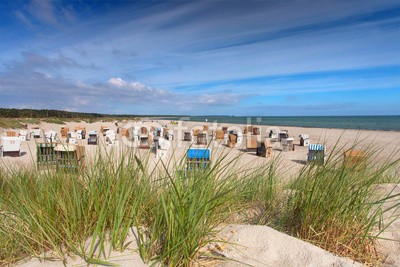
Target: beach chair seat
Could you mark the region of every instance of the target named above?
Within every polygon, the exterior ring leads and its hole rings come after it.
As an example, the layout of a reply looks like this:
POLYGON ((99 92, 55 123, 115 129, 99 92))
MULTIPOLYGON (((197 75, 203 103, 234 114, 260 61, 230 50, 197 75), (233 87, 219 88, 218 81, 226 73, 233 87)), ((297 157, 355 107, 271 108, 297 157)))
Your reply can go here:
POLYGON ((326 149, 324 145, 318 144, 310 144, 309 147, 309 149, 307 157, 307 162, 314 162, 320 164, 324 164, 325 160, 326 149))
POLYGON ((209 148, 191 148, 187 150, 187 170, 191 170, 200 168, 202 169, 207 167, 210 163, 210 159, 211 155, 210 150, 209 148))

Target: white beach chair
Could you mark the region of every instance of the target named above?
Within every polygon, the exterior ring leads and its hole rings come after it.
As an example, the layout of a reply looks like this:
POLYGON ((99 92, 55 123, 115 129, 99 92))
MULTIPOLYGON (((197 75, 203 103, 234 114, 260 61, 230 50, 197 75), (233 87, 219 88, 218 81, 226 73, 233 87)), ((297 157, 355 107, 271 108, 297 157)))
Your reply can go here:
POLYGON ((22 154, 20 152, 21 148, 21 142, 19 138, 20 137, 4 137, 3 135, 2 140, 2 146, 1 153, 3 157, 5 156, 18 157, 22 154))
POLYGON ((28 138, 28 132, 25 130, 20 130, 19 135, 19 139, 22 141, 26 141, 28 138))
POLYGON ((301 134, 299 135, 300 141, 300 146, 309 146, 309 135, 307 134, 301 134))
POLYGON ((54 142, 56 141, 57 133, 57 132, 51 130, 47 132, 46 132, 44 137, 45 141, 44 139, 45 142, 50 142, 48 143, 54 142))
POLYGON ((118 146, 119 144, 118 140, 117 139, 117 135, 115 130, 108 130, 106 133, 106 141, 107 145, 111 145, 118 146))
POLYGON ((172 129, 169 129, 168 132, 168 140, 173 140, 174 136, 174 133, 172 129))
POLYGON ((158 143, 158 147, 156 151, 156 158, 160 158, 165 159, 167 157, 169 146, 170 148, 170 141, 169 141, 164 138, 159 138, 158 143))
POLYGON ((68 139, 67 137, 68 142, 66 142, 72 145, 75 145, 77 141, 77 136, 76 132, 68 132, 68 139))

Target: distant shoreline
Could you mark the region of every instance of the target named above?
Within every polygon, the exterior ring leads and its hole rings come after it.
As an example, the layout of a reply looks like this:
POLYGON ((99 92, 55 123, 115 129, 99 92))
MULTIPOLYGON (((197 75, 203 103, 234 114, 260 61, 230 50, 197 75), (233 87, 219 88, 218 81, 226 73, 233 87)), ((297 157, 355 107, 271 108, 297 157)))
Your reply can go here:
POLYGON ((328 129, 360 130, 359 131, 367 130, 374 131, 400 132, 400 116, 396 115, 383 116, 379 115, 375 116, 267 116, 269 117, 261 116, 257 117, 253 116, 249 117, 241 116, 179 116, 161 116, 153 117, 153 119, 168 120, 174 120, 178 121, 184 119, 184 121, 201 122, 206 122, 210 123, 214 122, 232 124, 244 124, 276 126, 287 127, 321 128, 328 129))

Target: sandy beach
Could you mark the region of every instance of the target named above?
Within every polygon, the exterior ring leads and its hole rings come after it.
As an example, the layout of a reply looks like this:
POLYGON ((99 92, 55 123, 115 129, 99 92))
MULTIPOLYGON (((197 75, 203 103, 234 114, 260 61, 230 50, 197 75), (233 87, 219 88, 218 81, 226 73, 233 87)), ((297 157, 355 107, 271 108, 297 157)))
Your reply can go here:
MULTIPOLYGON (((334 154, 341 155, 346 150, 351 148, 356 149, 376 149, 380 151, 372 161, 375 162, 383 161, 392 155, 399 149, 400 132, 384 131, 366 131, 335 129, 267 126, 263 125, 255 126, 260 128, 260 135, 256 136, 258 141, 264 141, 268 136, 270 129, 278 130, 288 130, 289 137, 294 137, 295 151, 283 152, 279 144, 273 148, 273 157, 279 157, 285 167, 293 172, 304 166, 308 151, 308 147, 299 145, 299 134, 307 134, 310 136, 310 143, 315 144, 325 144, 328 156, 334 150, 334 154)), ((213 140, 213 134, 216 130, 220 130, 224 127, 228 127, 228 130, 234 130, 243 132, 245 125, 203 122, 205 123, 185 121, 179 122, 179 125, 172 125, 171 121, 161 120, 145 120, 142 122, 133 122, 119 123, 117 127, 113 122, 103 122, 87 123, 69 122, 64 125, 44 123, 37 125, 29 125, 29 129, 38 125, 44 133, 50 130, 57 132, 59 137, 61 127, 69 127, 71 131, 77 126, 81 126, 86 127, 86 132, 95 131, 99 132, 101 126, 109 127, 112 130, 117 130, 118 127, 129 127, 134 125, 141 126, 157 126, 161 127, 165 126, 174 130, 174 140, 172 141, 171 148, 172 153, 176 159, 182 158, 185 154, 189 146, 197 147, 197 144, 186 141, 182 141, 184 132, 194 129, 203 129, 204 124, 209 127, 207 139, 208 145, 214 154, 221 153, 227 153, 229 159, 240 156, 240 163, 244 166, 256 166, 268 162, 271 158, 258 157, 254 152, 246 152, 246 145, 245 138, 232 149, 221 142, 213 140)), ((25 167, 35 165, 36 143, 44 140, 40 139, 32 139, 21 143, 22 156, 17 158, 8 157, 2 158, 2 164, 9 166, 23 166, 25 167)), ((128 142, 124 142, 119 133, 118 137, 120 146, 105 146, 105 139, 101 134, 99 137, 99 146, 87 145, 87 140, 78 140, 78 144, 86 145, 86 154, 92 157, 97 153, 99 147, 104 148, 108 151, 114 150, 119 151, 125 148, 133 146, 128 142)), ((12 129, 0 129, 0 134, 5 137, 5 132, 12 129)), ((155 160, 155 154, 153 153, 149 156, 155 160)), ((146 150, 138 150, 142 153, 149 152, 146 150)))
MULTIPOLYGON (((144 120, 140 122, 119 122, 118 126, 112 122, 103 122, 87 123, 69 122, 65 125, 42 123, 40 125, 28 125, 28 129, 35 126, 39 126, 44 132, 52 130, 60 134, 61 127, 68 127, 72 130, 77 126, 86 127, 87 132, 94 130, 99 131, 101 126, 106 126, 115 131, 119 127, 129 127, 133 125, 167 127, 174 130, 174 137, 166 161, 172 154, 176 161, 184 157, 189 146, 198 147, 198 145, 182 140, 184 132, 198 128, 203 129, 204 124, 208 126, 208 145, 211 149, 213 158, 224 153, 228 161, 239 157, 237 168, 251 168, 264 165, 274 158, 280 158, 282 179, 290 180, 295 173, 305 166, 308 148, 299 144, 299 134, 306 134, 310 135, 310 143, 326 145, 328 156, 334 150, 337 155, 341 156, 344 151, 351 148, 362 149, 374 147, 381 150, 378 156, 371 160, 376 163, 381 162, 391 157, 399 147, 400 132, 380 131, 365 131, 315 128, 260 126, 260 134, 256 137, 261 141, 268 137, 270 129, 288 130, 289 137, 294 137, 294 151, 282 152, 281 147, 275 146, 273 150, 273 157, 259 157, 253 152, 247 152, 245 141, 231 148, 220 142, 214 141, 212 137, 216 130, 226 127, 230 130, 235 130, 243 132, 245 125, 222 124, 182 121, 177 125, 165 120, 144 120)), ((222 237, 237 245, 226 245, 218 253, 233 261, 215 262, 215 266, 357 266, 361 264, 348 259, 341 258, 313 245, 274 230, 266 226, 236 225, 228 225, 221 233, 222 237)), ((21 143, 22 157, 1 157, 1 164, 3 169, 11 168, 36 167, 36 143, 43 139, 31 139, 21 143)), ((86 140, 78 140, 79 144, 85 145, 87 163, 91 161, 97 153, 116 151, 116 154, 125 149, 132 149, 119 133, 118 138, 119 146, 106 146, 104 137, 100 135, 99 145, 88 145, 86 140)), ((125 266, 146 266, 138 255, 136 245, 133 241, 128 250, 121 252, 113 252, 110 261, 125 266)), ((382 241, 382 252, 389 259, 386 266, 400 266, 400 246, 395 242, 382 241)), ((400 222, 396 221, 391 227, 389 232, 384 237, 400 240, 400 222)), ((35 258, 20 266, 61 266, 62 262, 41 262, 35 258)), ((84 264, 83 260, 75 258, 68 258, 68 265, 80 266, 84 264)), ((158 160, 154 153, 150 153, 151 166, 155 166, 158 160)), ((136 153, 146 154, 150 151, 133 148, 136 153)), ((13 129, 0 129, 0 135, 5 137, 5 132, 13 129)), ((400 165, 396 169, 397 175, 400 171, 400 165)))

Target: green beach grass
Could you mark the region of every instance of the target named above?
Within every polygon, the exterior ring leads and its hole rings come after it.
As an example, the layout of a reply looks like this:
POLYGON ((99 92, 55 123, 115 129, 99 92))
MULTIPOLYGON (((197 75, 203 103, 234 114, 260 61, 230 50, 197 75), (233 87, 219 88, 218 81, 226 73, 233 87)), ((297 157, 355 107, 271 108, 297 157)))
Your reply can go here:
MULTIPOLYGON (((150 167, 149 156, 141 156, 133 151, 116 155, 112 153, 101 156, 99 152, 95 160, 79 173, 75 173, 21 169, 17 171, 1 170, 0 176, 0 265, 6 265, 15 263, 28 257, 53 258, 64 260, 71 254, 79 255, 89 263, 106 263, 102 259, 107 259, 112 250, 124 250, 127 245, 126 239, 133 226, 137 229, 137 239, 140 255, 145 262, 161 264, 167 266, 191 266, 201 260, 216 257, 201 250, 212 242, 225 242, 218 237, 218 231, 227 223, 267 224, 277 229, 310 242, 335 253, 368 264, 375 264, 380 261, 375 249, 375 243, 381 230, 388 226, 382 224, 383 214, 399 208, 399 203, 393 205, 390 210, 381 209, 382 205, 390 196, 376 196, 375 191, 377 185, 383 182, 400 183, 399 178, 391 174, 391 169, 399 164, 399 160, 394 153, 392 159, 380 164, 354 165, 349 169, 338 153, 334 152, 323 165, 309 164, 299 171, 291 181, 286 183, 278 170, 281 166, 279 159, 272 160, 263 167, 238 170, 235 165, 241 159, 227 160, 225 154, 213 155, 214 162, 205 169, 186 170, 185 159, 174 160, 174 156, 167 162, 159 161, 155 167, 150 167), (84 246, 90 240, 89 248, 84 246)), ((369 159, 378 151, 369 150, 369 159)))

